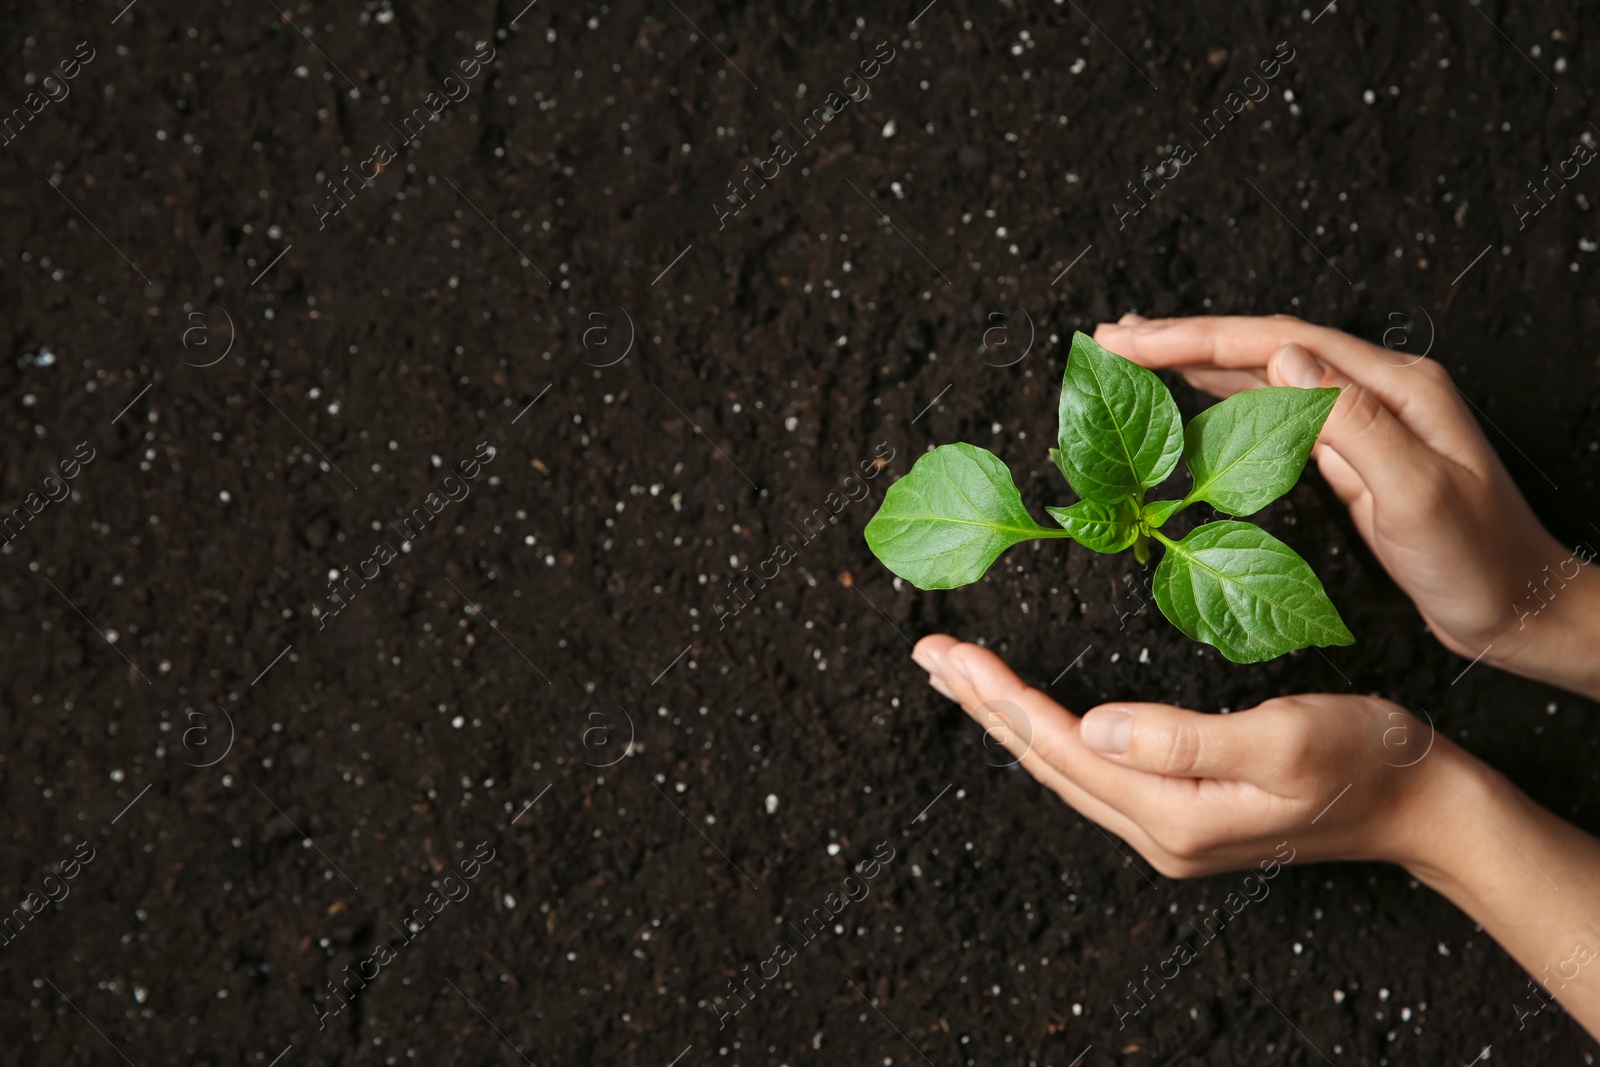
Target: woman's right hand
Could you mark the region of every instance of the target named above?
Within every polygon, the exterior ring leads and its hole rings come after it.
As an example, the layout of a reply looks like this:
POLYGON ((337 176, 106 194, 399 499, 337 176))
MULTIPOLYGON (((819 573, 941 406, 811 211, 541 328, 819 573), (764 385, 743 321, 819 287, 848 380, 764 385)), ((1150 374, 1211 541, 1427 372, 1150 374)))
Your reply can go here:
POLYGON ((1322 474, 1350 511, 1354 525, 1445 646, 1458 654, 1600 698, 1600 581, 1582 557, 1560 545, 1536 519, 1440 364, 1426 358, 1401 364, 1396 354, 1330 328, 1315 326, 1292 317, 1205 317, 1147 320, 1131 315, 1096 328, 1096 342, 1148 368, 1177 370, 1194 386, 1221 397, 1259 386, 1339 387, 1343 390, 1313 453, 1322 474))
MULTIPOLYGON (((1080 718, 1026 684, 989 650, 938 633, 919 640, 912 655, 936 690, 960 704, 985 730, 985 740, 1003 743, 1027 771, 1090 819, 1123 838, 1170 878, 1258 867, 1238 884, 1248 898, 1258 900, 1281 863, 1344 859, 1382 859, 1396 862, 1461 907, 1536 978, 1543 990, 1518 1009, 1519 1022, 1553 996, 1593 1035, 1600 1037, 1600 965, 1586 966, 1600 957, 1600 842, 1532 802, 1504 777, 1389 702, 1352 694, 1282 697, 1223 717, 1162 704, 1117 702, 1090 709, 1080 718)), ((1196 934, 1210 939, 1216 931, 1196 925, 1196 934)))

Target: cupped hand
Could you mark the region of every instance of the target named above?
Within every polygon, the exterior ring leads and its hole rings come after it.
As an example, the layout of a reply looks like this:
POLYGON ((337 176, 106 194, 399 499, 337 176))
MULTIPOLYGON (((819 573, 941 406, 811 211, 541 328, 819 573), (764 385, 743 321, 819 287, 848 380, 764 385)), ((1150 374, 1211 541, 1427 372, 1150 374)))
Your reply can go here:
MULTIPOLYGON (((1280 698, 1228 715, 1207 715, 1163 704, 1113 702, 1089 710, 1080 718, 1022 682, 991 651, 935 634, 920 641, 912 654, 936 690, 956 701, 1033 775, 1090 819, 1121 837, 1163 875, 1186 877, 1259 866, 1263 881, 1288 862, 1373 858, 1400 863, 1415 877, 1450 898, 1517 959, 1593 1035, 1600 1036, 1600 972, 1582 965, 1596 957, 1588 943, 1600 887, 1600 841, 1543 810, 1497 773, 1391 703, 1368 697, 1317 694, 1280 698)), ((1252 899, 1260 899, 1247 877, 1240 887, 1252 899)))
POLYGON ((1227 715, 1204 714, 1165 704, 1112 702, 1089 710, 1080 718, 1023 682, 992 652, 941 634, 921 639, 912 655, 937 691, 957 702, 1038 779, 1088 818, 1124 839, 1162 874, 1186 877, 1258 865, 1287 840, 1296 860, 1379 859, 1408 864, 1420 855, 1419 833, 1428 821, 1413 816, 1431 791, 1437 791, 1437 769, 1460 752, 1399 706, 1376 698, 1322 694, 1279 698, 1227 715))
POLYGON ((1220 397, 1257 386, 1339 387, 1344 391, 1325 425, 1313 454, 1323 476, 1349 509, 1355 525, 1383 566, 1414 602, 1437 637, 1454 652, 1577 689, 1591 690, 1595 680, 1573 674, 1573 655, 1594 661, 1594 648, 1573 647, 1574 628, 1588 631, 1595 604, 1593 576, 1585 574, 1581 596, 1566 591, 1567 582, 1581 567, 1537 520, 1439 362, 1399 355, 1346 334, 1289 317, 1200 317, 1149 321, 1130 314, 1115 324, 1100 324, 1094 336, 1101 345, 1148 368, 1177 370, 1195 387, 1220 397), (1556 613, 1531 625, 1528 610, 1545 602, 1530 595, 1530 582, 1544 582, 1558 569, 1572 571, 1546 587, 1567 600, 1556 613))

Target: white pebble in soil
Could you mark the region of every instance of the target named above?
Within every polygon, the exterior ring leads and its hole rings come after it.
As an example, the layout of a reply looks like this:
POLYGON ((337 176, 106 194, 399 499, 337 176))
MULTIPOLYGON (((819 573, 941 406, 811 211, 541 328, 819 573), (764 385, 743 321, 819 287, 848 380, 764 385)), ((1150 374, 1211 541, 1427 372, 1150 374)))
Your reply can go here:
POLYGON ((765 810, 770 815, 775 813, 779 805, 779 798, 775 795, 769 794, 765 799, 765 810))

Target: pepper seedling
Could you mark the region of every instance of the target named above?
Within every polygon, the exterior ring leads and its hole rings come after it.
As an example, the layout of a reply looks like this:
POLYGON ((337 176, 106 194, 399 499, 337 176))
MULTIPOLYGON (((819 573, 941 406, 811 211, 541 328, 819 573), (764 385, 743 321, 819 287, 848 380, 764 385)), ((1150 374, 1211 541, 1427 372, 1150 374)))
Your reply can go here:
POLYGON ((923 590, 956 588, 976 581, 1005 550, 1025 540, 1067 537, 1100 554, 1132 549, 1138 562, 1148 564, 1152 539, 1164 548, 1151 589, 1161 613, 1192 640, 1211 644, 1233 663, 1258 663, 1307 646, 1350 645, 1354 640, 1309 564, 1288 546, 1255 525, 1230 519, 1201 524, 1176 541, 1161 531, 1172 516, 1199 500, 1230 516, 1250 516, 1288 491, 1298 479, 1323 424, 1339 396, 1338 388, 1263 387, 1242 391, 1204 411, 1184 428, 1175 400, 1155 373, 1111 352, 1079 331, 1072 340, 1059 403, 1058 446, 1049 455, 1080 500, 1070 506, 1045 508, 1062 529, 1048 529, 1033 521, 1005 464, 991 452, 967 443, 939 446, 926 453, 886 492, 882 505, 864 530, 868 547, 892 572, 923 590), (1146 501, 1145 494, 1172 474, 1182 456, 1194 484, 1182 499, 1146 501))

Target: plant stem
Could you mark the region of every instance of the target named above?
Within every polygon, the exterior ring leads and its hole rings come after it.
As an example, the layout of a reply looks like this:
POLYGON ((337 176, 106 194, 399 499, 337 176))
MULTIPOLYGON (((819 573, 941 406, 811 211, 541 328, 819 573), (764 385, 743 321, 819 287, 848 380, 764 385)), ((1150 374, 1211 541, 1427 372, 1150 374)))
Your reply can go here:
POLYGON ((1166 547, 1170 549, 1175 546, 1175 542, 1165 536, 1157 529, 1151 528, 1147 531, 1152 537, 1159 541, 1166 547))

